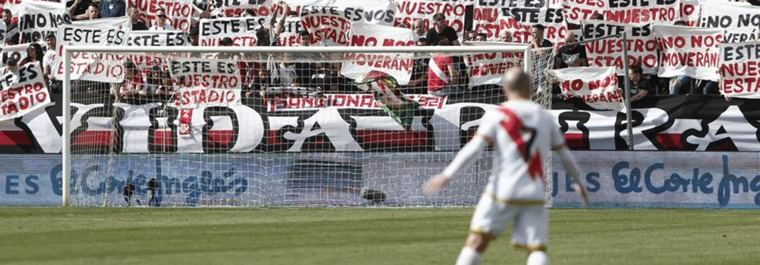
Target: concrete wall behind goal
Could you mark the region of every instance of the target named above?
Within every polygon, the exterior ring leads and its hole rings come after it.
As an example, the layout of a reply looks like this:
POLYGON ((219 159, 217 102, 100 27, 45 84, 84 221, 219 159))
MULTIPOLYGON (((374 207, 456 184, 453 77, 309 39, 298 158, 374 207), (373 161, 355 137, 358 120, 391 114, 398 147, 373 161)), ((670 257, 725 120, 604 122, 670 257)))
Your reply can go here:
MULTIPOLYGON (((148 203, 146 181, 157 176, 161 186, 158 192, 162 206, 361 206, 376 205, 361 197, 361 188, 369 188, 383 192, 387 199, 378 205, 393 206, 470 206, 475 204, 489 174, 490 158, 487 154, 457 177, 453 185, 438 197, 423 197, 420 186, 425 179, 441 170, 454 157, 452 152, 419 152, 415 153, 309 153, 231 154, 220 155, 202 154, 167 155, 145 154, 114 155, 109 170, 107 156, 75 155, 73 166, 76 173, 72 179, 72 205, 89 206, 123 206, 122 189, 126 182, 137 187, 134 199, 148 203)), ((760 208, 760 154, 736 152, 665 152, 575 151, 593 206, 603 207, 743 208, 760 208)), ((0 155, 0 205, 24 205, 33 206, 56 205, 61 204, 60 155, 48 154, 0 155)), ((569 186, 560 162, 555 155, 551 186, 554 207, 578 207, 578 198, 569 186)))

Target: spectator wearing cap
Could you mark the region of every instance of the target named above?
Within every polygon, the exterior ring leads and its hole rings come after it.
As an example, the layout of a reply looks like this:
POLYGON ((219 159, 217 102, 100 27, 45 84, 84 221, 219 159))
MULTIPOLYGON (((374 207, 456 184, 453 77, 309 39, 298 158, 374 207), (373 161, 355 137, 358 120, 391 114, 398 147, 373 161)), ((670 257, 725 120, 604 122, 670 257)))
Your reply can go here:
POLYGON ((12 12, 8 9, 4 9, 2 14, 2 18, 6 26, 6 30, 5 43, 7 45, 14 45, 18 44, 20 35, 17 24, 13 22, 13 17, 12 12))
POLYGON ((73 1, 69 1, 67 5, 68 6, 67 11, 73 20, 85 20, 89 19, 87 12, 89 8, 94 2, 91 0, 75 0, 73 1))
POLYGON ((545 28, 543 25, 539 24, 535 24, 530 28, 531 32, 530 43, 533 49, 534 48, 539 48, 552 47, 553 43, 545 39, 544 38, 544 34, 545 28))
POLYGON ((155 17, 156 17, 153 23, 149 29, 151 31, 176 30, 175 29, 171 24, 167 16, 164 8, 159 8, 156 10, 155 17))
POLYGON ((452 28, 446 24, 446 20, 445 15, 441 13, 438 13, 433 16, 434 23, 433 27, 427 32, 426 37, 427 40, 434 45, 437 45, 441 39, 446 39, 453 45, 459 45, 458 37, 456 31, 452 28))
POLYGON ((128 11, 128 15, 131 23, 132 24, 132 28, 131 30, 135 31, 139 31, 148 30, 148 28, 146 24, 141 20, 140 19, 140 10, 135 7, 129 7, 128 11))
POLYGON ((126 6, 124 0, 100 0, 99 8, 100 14, 102 18, 115 17, 120 17, 125 15, 125 8, 126 6))

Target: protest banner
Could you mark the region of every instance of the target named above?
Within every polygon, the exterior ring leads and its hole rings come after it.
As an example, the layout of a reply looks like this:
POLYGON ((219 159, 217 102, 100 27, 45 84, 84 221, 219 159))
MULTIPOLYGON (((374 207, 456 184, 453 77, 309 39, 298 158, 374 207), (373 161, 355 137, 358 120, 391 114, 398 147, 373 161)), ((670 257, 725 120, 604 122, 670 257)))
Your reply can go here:
POLYGON ((618 86, 618 81, 617 76, 613 67, 575 67, 556 70, 549 70, 548 74, 558 82, 563 95, 570 97, 579 97, 588 105, 599 110, 621 110, 623 107, 623 93, 618 86))
MULTIPOLYGON (((582 39, 589 40, 620 34, 625 32, 627 35, 627 46, 628 64, 633 65, 640 64, 645 74, 656 74, 658 62, 658 45, 653 33, 650 25, 645 25, 640 27, 617 23, 598 20, 581 21, 581 27, 582 39)), ((624 75, 624 63, 623 56, 624 44, 622 38, 617 37, 598 40, 585 43, 585 45, 589 66, 603 67, 610 66, 615 67, 618 75, 624 75)))
POLYGON ((442 13, 446 18, 447 24, 456 32, 460 35, 464 32, 466 11, 467 5, 472 5, 472 0, 467 0, 396 0, 396 10, 394 26, 412 29, 415 21, 420 20, 424 21, 424 27, 428 29, 432 28, 432 18, 435 14, 442 13))
POLYGON ((290 9, 300 8, 301 26, 311 34, 311 44, 319 44, 327 46, 345 46, 349 44, 348 34, 351 28, 352 23, 357 23, 361 22, 370 24, 393 25, 395 14, 395 7, 392 1, 380 0, 345 0, 341 1, 323 0, 284 0, 290 9))
POLYGON ((201 86, 195 86, 191 87, 181 87, 177 89, 177 93, 173 101, 170 102, 170 106, 182 109, 193 109, 203 107, 228 106, 233 105, 239 105, 241 102, 241 89, 212 88, 201 86))
POLYGON ((191 126, 193 122, 193 111, 204 106, 218 106, 239 105, 241 101, 242 87, 242 83, 239 70, 236 63, 232 61, 213 60, 203 59, 179 59, 169 61, 169 71, 173 82, 177 88, 177 93, 174 99, 170 104, 180 109, 179 131, 179 135, 186 137, 192 135, 191 126))
POLYGON ((269 24, 269 17, 261 16, 257 17, 228 18, 210 19, 201 19, 199 31, 199 46, 219 46, 222 39, 227 38, 231 38, 233 42, 233 46, 238 46, 249 47, 256 46, 257 41, 256 34, 257 30, 269 24))
MULTIPOLYGON (((63 80, 64 70, 63 59, 63 46, 84 45, 117 46, 123 46, 127 44, 129 32, 130 33, 129 29, 123 29, 119 27, 68 25, 63 25, 58 28, 57 45, 56 50, 58 54, 54 74, 59 80, 63 80)), ((124 53, 101 53, 77 52, 71 54, 71 79, 116 83, 123 81, 124 76, 124 70, 123 66, 126 56, 124 53)))
MULTIPOLYGON (((317 110, 327 108, 333 108, 348 109, 352 108, 365 110, 370 109, 381 109, 382 103, 372 94, 325 94, 320 97, 310 97, 294 96, 290 94, 271 96, 266 99, 268 112, 291 111, 317 110)), ((418 107, 422 109, 442 109, 446 105, 447 97, 441 97, 424 94, 407 94, 406 97, 415 102, 419 103, 418 107)))
POLYGON ((298 32, 304 29, 303 28, 300 17, 290 16, 292 17, 287 17, 283 26, 283 32, 279 33, 278 40, 280 46, 294 46, 298 43, 299 39, 298 32))
MULTIPOLYGON (((356 79, 373 70, 379 71, 394 77, 400 85, 406 85, 410 82, 413 66, 413 57, 411 53, 395 54, 384 54, 348 53, 344 55, 345 60, 342 65, 341 74, 352 79, 356 79)), ((362 23, 355 23, 352 27, 350 33, 351 37, 350 46, 362 46, 366 47, 389 46, 415 46, 416 36, 412 30, 408 29, 381 25, 362 23)))
POLYGON ((681 6, 679 0, 642 0, 638 1, 620 0, 564 0, 563 6, 565 10, 565 17, 568 23, 579 24, 583 20, 600 19, 601 17, 604 21, 621 23, 636 26, 642 26, 646 24, 655 23, 671 24, 680 18, 680 10, 681 6))
POLYGON ((165 10, 165 14, 168 18, 172 27, 176 30, 188 31, 191 26, 193 16, 197 15, 198 11, 194 6, 192 0, 128 0, 127 7, 136 7, 140 12, 140 20, 153 23, 156 19, 156 12, 159 8, 163 8, 165 10))
POLYGON ((760 29, 760 7, 747 5, 740 5, 729 3, 717 2, 701 2, 702 8, 698 26, 705 28, 717 28, 725 30, 723 41, 727 43, 733 43, 746 42, 758 40, 759 34, 758 29, 760 29))
POLYGON ((727 97, 756 99, 760 99, 760 43, 756 42, 750 43, 725 43, 721 44, 721 50, 720 54, 721 58, 720 70, 721 80, 721 93, 727 97))
POLYGON ((545 27, 544 38, 556 44, 563 42, 567 32, 567 28, 561 8, 546 8, 546 2, 516 1, 517 2, 502 1, 495 1, 491 2, 479 1, 475 1, 473 8, 473 30, 477 32, 482 32, 486 33, 489 40, 498 40, 505 34, 511 34, 513 41, 523 43, 528 42, 530 37, 530 26, 540 24, 545 27))
POLYGON ((270 16, 272 11, 273 1, 271 0, 211 0, 209 3, 209 10, 212 15, 220 15, 224 17, 240 17, 247 10, 252 10, 256 16, 270 16))
POLYGON ((242 83, 239 70, 236 62, 232 61, 212 60, 195 58, 197 59, 183 59, 171 60, 169 63, 169 71, 172 79, 178 87, 186 88, 199 87, 221 89, 241 89, 242 83))
POLYGON ((708 29, 679 26, 655 25, 654 32, 661 51, 658 74, 661 77, 674 77, 684 75, 697 79, 704 80, 718 81, 720 77, 718 73, 720 53, 719 48, 723 38, 723 29, 708 29))
POLYGON ((58 30, 59 26, 71 23, 71 18, 66 10, 65 3, 60 3, 37 1, 24 1, 21 5, 19 13, 19 20, 18 27, 21 35, 19 41, 21 43, 43 42, 45 36, 51 33, 55 34, 58 30))
POLYGON ((189 45, 189 36, 187 33, 177 30, 173 31, 131 31, 128 37, 128 46, 185 46, 189 45))
MULTIPOLYGON (((128 38, 127 45, 130 46, 149 46, 153 47, 164 46, 190 46, 189 35, 185 32, 176 30, 174 31, 131 31, 128 38)), ((165 56, 159 53, 131 53, 127 55, 127 59, 134 63, 138 69, 145 71, 155 66, 165 66, 165 56)))
POLYGON ((51 101, 49 92, 47 88, 39 62, 32 62, 18 67, 18 71, 12 71, 0 77, 0 113, 0 121, 3 121, 20 117, 37 109, 45 107, 51 101))
MULTIPOLYGON (((494 85, 501 84, 502 78, 507 69, 517 66, 521 66, 523 64, 524 52, 502 52, 500 53, 488 53, 468 55, 464 57, 469 73, 469 87, 471 88, 483 85, 494 85)), ((480 46, 483 45, 503 45, 503 42, 467 42, 466 45, 480 46)))

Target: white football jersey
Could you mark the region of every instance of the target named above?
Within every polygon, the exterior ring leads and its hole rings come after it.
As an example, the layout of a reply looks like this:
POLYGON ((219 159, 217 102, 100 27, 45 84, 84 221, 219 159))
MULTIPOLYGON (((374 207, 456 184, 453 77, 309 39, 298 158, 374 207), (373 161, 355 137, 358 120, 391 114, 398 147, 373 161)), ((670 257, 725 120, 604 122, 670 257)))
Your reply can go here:
POLYGON ((544 201, 546 188, 546 178, 544 170, 544 162, 552 149, 564 144, 564 139, 551 114, 544 110, 542 106, 530 101, 509 101, 498 107, 498 111, 485 117, 476 134, 489 140, 494 148, 492 175, 484 192, 493 194, 498 200, 502 200, 508 203, 540 203, 544 201))

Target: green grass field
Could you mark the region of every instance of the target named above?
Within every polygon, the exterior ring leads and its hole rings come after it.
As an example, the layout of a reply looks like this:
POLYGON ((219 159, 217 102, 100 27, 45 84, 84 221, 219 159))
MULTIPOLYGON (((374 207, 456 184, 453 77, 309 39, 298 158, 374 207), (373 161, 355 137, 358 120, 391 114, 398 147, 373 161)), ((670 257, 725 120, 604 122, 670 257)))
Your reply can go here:
MULTIPOLYGON (((0 208, 0 264, 321 264, 453 264, 464 241, 472 209, 158 209, 136 208, 129 209, 91 208, 0 208)), ((549 251, 553 264, 760 264, 760 213, 755 211, 699 210, 612 210, 560 210, 551 210, 551 227, 549 251)), ((484 257, 484 264, 525 264, 525 252, 511 249, 508 235, 503 235, 484 257)))

